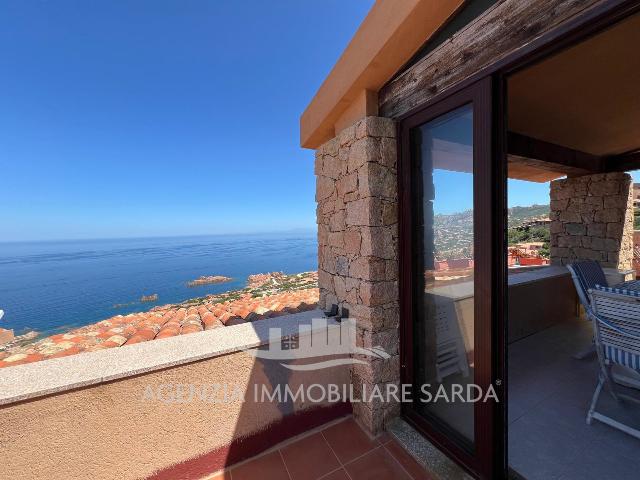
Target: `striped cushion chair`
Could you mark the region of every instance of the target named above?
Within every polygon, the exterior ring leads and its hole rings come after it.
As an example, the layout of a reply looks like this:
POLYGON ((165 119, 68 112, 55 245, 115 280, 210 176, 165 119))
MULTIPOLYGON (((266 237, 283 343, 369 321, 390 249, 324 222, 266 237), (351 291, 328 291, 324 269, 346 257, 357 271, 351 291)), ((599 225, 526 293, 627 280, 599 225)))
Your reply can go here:
MULTIPOLYGON (((590 408, 587 417, 587 423, 591 424, 593 418, 640 439, 640 431, 603 414, 596 410, 597 402, 602 389, 606 385, 612 396, 617 400, 621 397, 640 404, 637 398, 619 393, 617 385, 613 380, 611 368, 618 364, 640 374, 640 288, 634 281, 612 287, 598 285, 589 291, 592 308, 589 313, 593 322, 596 348, 600 366, 599 381, 593 396, 590 408)), ((636 385, 625 383, 627 386, 640 387, 636 385)))
POLYGON ((598 285, 607 286, 607 281, 603 270, 598 262, 591 260, 584 260, 575 262, 567 266, 572 276, 577 293, 581 303, 587 312, 590 311, 589 290, 594 288, 598 285))
MULTIPOLYGON (((585 310, 588 318, 592 317, 591 306, 589 298, 589 290, 594 288, 598 285, 607 285, 606 277, 602 268, 598 262, 591 260, 584 260, 575 262, 567 266, 572 276, 573 282, 581 304, 585 310)), ((585 349, 573 355, 574 358, 581 360, 595 354, 595 348, 593 343, 585 349)))

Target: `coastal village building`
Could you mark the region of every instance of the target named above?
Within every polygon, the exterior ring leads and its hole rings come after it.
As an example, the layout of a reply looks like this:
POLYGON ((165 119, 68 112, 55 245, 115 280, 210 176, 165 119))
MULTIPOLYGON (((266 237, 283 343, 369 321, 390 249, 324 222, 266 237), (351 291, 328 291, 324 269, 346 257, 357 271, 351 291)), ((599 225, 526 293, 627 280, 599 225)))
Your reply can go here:
MULTIPOLYGON (((111 319, 100 331, 74 332, 70 338, 96 336, 109 347, 48 360, 42 351, 3 356, 0 377, 0 451, 3 477, 19 479, 49 478, 152 479, 365 479, 636 478, 640 465, 640 441, 603 424, 586 425, 585 418, 598 373, 595 357, 576 353, 592 345, 592 328, 581 312, 567 264, 582 259, 598 260, 611 284, 634 278, 634 189, 629 171, 640 168, 640 55, 640 2, 617 0, 378 0, 300 118, 300 144, 315 151, 318 246, 317 289, 260 301, 250 295, 218 305, 211 301, 192 307, 173 306, 130 321, 111 319), (507 178, 549 183, 549 218, 538 221, 550 231, 549 265, 509 264, 507 204, 507 178), (317 403, 300 398, 264 403, 247 394, 265 389, 270 393, 307 385, 350 389, 356 396, 317 403), (315 338, 344 338, 355 342, 357 348, 335 357, 269 359, 269 351, 291 351, 315 338), (422 394, 454 389, 494 391, 498 400, 421 402, 422 394), (202 385, 238 385, 244 396, 227 395, 226 401, 203 403, 202 385), (365 392, 396 390, 408 384, 414 402, 361 394, 365 392), (445 200, 444 189, 455 189, 457 198, 445 200), (457 212, 441 224, 441 211, 457 212), (243 321, 220 328, 232 318, 243 321)), ((613 402, 607 407, 624 422, 638 420, 636 410, 613 402)), ((58 349, 56 338, 42 348, 58 349)))

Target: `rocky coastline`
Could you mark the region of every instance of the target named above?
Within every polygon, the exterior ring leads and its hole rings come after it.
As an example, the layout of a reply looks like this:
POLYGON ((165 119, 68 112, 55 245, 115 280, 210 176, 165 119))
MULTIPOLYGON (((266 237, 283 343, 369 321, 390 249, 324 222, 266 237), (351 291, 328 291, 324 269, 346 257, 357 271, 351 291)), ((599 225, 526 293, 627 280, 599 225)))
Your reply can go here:
POLYGON ((262 320, 288 314, 315 309, 319 300, 318 273, 314 271, 288 275, 281 272, 274 272, 249 276, 246 288, 190 299, 181 303, 158 306, 146 311, 127 315, 117 315, 99 322, 62 333, 30 341, 12 342, 0 347, 0 368, 92 351, 124 346, 147 341, 262 320))

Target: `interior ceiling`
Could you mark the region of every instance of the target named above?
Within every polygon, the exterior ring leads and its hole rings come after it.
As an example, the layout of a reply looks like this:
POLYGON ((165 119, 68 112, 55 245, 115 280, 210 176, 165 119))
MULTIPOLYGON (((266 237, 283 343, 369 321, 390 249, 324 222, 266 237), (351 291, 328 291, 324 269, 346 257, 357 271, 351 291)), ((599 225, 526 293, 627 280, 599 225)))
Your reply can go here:
MULTIPOLYGON (((598 156, 614 155, 637 150, 640 146, 640 15, 634 15, 603 32, 573 47, 515 74, 508 79, 509 130, 534 138, 598 156)), ((514 158, 510 160, 518 177, 535 171, 535 165, 526 165, 514 158)), ((552 177, 552 173, 547 171, 545 175, 538 172, 543 178, 552 177)))
POLYGON ((545 183, 562 177, 566 175, 567 171, 561 171, 557 168, 553 168, 553 164, 546 162, 541 162, 523 157, 508 155, 508 178, 517 179, 541 183, 545 183))

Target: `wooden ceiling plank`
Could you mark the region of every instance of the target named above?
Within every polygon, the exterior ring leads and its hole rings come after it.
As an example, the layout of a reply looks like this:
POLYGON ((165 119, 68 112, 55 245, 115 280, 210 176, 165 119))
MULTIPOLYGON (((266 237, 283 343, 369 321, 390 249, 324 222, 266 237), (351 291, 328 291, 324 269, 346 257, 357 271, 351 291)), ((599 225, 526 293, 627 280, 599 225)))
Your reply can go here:
POLYGON ((572 176, 604 172, 603 158, 559 145, 544 141, 514 132, 508 132, 507 147, 511 162, 527 163, 529 166, 552 172, 560 172, 572 176))
POLYGON ((603 161, 607 172, 625 171, 640 170, 640 150, 628 153, 606 157, 603 161))

